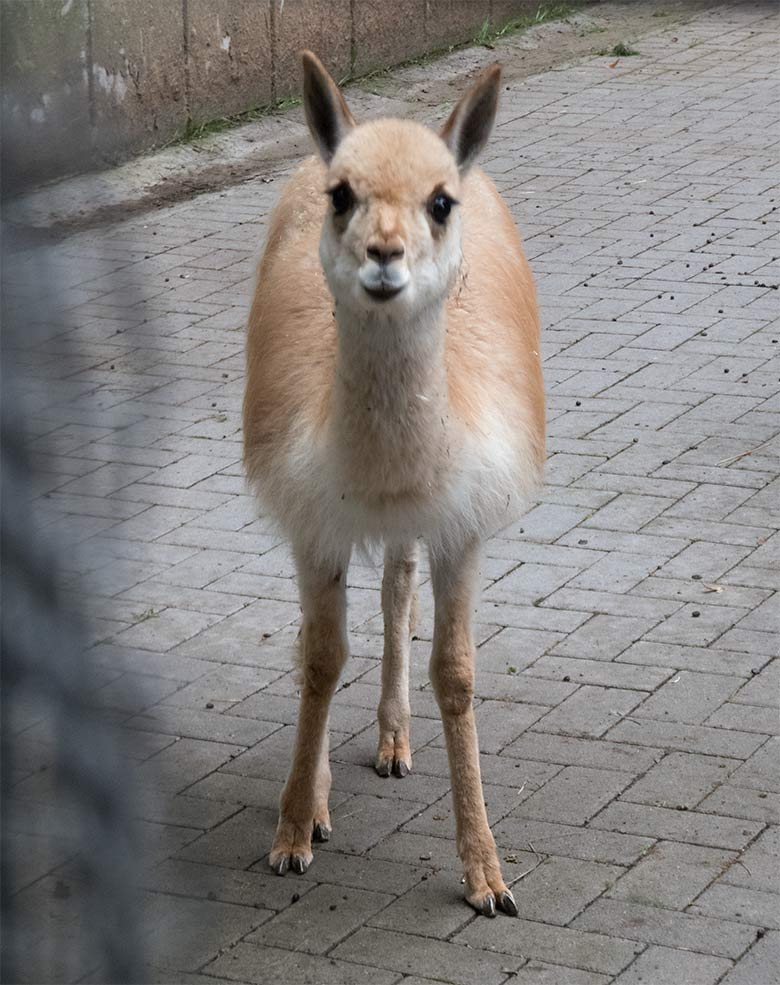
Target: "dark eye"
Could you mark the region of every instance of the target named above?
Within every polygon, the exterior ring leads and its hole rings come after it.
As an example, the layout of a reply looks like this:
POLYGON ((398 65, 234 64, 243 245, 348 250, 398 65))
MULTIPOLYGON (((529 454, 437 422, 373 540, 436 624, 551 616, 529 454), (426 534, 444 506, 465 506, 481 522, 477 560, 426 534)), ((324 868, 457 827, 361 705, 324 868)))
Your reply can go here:
POLYGON ((436 223, 443 225, 450 213, 454 200, 444 193, 437 193, 431 200, 429 204, 429 210, 432 217, 436 223))
POLYGON ((329 191, 334 211, 336 215, 343 215, 350 209, 354 202, 354 197, 350 187, 347 182, 343 182, 329 191))

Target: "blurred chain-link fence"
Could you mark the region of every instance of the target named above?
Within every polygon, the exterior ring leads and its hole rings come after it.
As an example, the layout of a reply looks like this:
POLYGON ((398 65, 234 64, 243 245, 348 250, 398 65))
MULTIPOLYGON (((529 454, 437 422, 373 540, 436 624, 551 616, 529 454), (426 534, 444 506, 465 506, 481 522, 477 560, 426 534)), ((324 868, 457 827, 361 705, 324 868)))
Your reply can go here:
MULTIPOLYGON (((57 244, 19 225, 4 224, 2 242, 2 979, 3 983, 76 981, 135 982, 143 979, 136 892, 133 883, 136 844, 132 819, 130 775, 115 717, 93 700, 101 675, 88 659, 86 621, 81 610, 86 595, 78 575, 86 569, 69 516, 47 508, 47 490, 68 479, 59 474, 58 444, 48 436, 58 430, 58 409, 75 396, 67 381, 72 359, 62 309, 52 302, 58 293, 57 244)), ((76 410, 87 427, 92 412, 86 403, 76 410)), ((5 133, 5 156, 12 152, 13 133, 5 133)))

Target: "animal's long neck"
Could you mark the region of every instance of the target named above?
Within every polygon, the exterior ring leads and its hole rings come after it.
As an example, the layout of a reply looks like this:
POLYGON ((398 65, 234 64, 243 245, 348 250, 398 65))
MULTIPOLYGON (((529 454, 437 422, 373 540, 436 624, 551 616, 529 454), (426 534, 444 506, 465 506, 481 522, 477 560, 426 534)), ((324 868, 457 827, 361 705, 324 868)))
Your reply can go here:
POLYGON ((371 487, 372 493, 393 495, 420 486, 430 486, 445 454, 450 414, 445 362, 445 318, 442 306, 428 311, 411 323, 394 323, 381 313, 374 318, 363 315, 356 317, 339 310, 337 314, 338 346, 332 408, 332 425, 337 436, 343 463, 359 486, 371 487))
POLYGON ((447 400, 444 354, 445 329, 443 311, 439 308, 428 311, 411 323, 394 323, 380 315, 375 318, 368 316, 355 317, 337 312, 338 342, 336 388, 341 405, 340 409, 361 413, 370 407, 375 414, 395 416, 420 405, 429 407, 431 412, 447 400))

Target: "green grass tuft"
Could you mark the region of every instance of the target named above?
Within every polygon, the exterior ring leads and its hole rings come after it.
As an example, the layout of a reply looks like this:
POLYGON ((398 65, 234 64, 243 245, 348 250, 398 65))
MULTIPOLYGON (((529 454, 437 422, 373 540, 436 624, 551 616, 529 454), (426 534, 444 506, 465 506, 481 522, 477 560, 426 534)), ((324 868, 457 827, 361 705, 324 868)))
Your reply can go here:
POLYGON ((631 48, 630 45, 620 42, 613 47, 611 54, 617 57, 627 57, 636 56, 640 54, 638 50, 631 48))

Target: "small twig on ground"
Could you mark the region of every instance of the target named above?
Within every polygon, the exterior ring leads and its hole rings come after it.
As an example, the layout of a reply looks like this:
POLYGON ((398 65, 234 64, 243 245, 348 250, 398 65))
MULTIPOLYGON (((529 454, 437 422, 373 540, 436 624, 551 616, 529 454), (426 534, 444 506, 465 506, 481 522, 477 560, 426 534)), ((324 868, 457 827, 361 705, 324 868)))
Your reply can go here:
POLYGON ((610 714, 614 715, 622 720, 630 721, 636 724, 641 724, 639 721, 633 718, 629 714, 624 714, 614 709, 610 709, 610 714))
POLYGON ((722 460, 716 463, 718 467, 730 464, 742 458, 750 455, 764 447, 771 442, 775 438, 771 438, 754 448, 731 457, 722 460))

